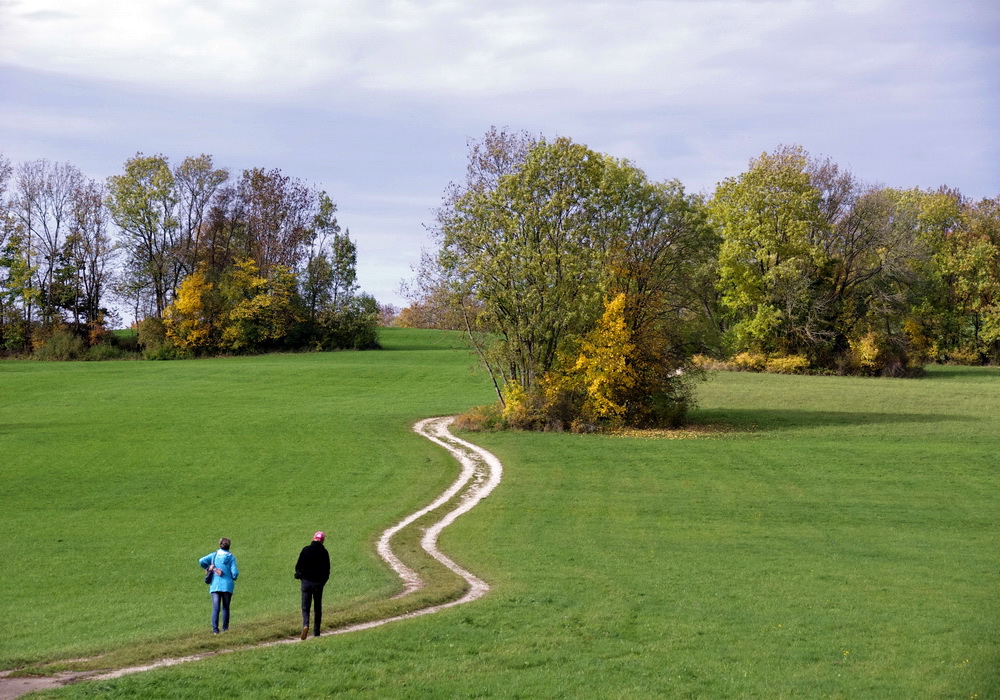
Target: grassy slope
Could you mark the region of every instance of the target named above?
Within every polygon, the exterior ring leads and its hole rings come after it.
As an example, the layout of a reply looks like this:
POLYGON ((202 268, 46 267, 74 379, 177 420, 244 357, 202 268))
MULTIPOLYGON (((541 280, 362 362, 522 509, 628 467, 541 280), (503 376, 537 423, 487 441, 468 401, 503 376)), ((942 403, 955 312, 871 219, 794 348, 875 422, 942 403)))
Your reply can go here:
POLYGON ((535 697, 1000 697, 997 619, 997 485, 1000 374, 995 370, 936 369, 926 380, 905 381, 722 374, 703 387, 700 421, 733 423, 745 429, 721 438, 691 440, 632 440, 595 436, 515 434, 473 436, 505 461, 505 480, 497 492, 443 535, 443 548, 494 584, 492 595, 470 606, 372 631, 284 648, 249 652, 105 683, 84 684, 59 693, 204 697, 213 693, 255 697, 346 696, 535 697))
POLYGON ((242 573, 234 600, 234 634, 250 619, 262 624, 277 618, 294 625, 295 585, 290 572, 298 552, 317 528, 329 532, 328 545, 337 560, 337 579, 329 594, 332 603, 384 596, 399 585, 374 554, 371 537, 438 493, 458 471, 446 454, 409 430, 417 418, 461 410, 473 400, 489 400, 456 336, 401 332, 388 334, 391 350, 378 353, 331 353, 177 362, 44 363, 0 362, 0 431, 4 452, 0 474, 0 562, 0 669, 25 661, 87 655, 151 640, 169 640, 208 630, 209 599, 196 560, 213 549, 221 535, 230 536, 242 573))

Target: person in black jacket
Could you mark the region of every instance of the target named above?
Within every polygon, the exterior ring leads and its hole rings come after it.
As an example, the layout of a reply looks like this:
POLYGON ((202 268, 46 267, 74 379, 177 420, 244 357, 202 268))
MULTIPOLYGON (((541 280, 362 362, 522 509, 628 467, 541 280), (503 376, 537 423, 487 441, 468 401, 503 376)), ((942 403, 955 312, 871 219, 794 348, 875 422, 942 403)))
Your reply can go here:
POLYGON ((315 612, 313 629, 315 637, 320 637, 322 617, 322 599, 323 589, 330 576, 330 560, 329 555, 324 545, 325 535, 321 530, 314 535, 311 543, 302 549, 295 567, 295 578, 301 580, 301 592, 303 627, 301 634, 302 641, 307 638, 310 627, 310 606, 314 607, 315 612))

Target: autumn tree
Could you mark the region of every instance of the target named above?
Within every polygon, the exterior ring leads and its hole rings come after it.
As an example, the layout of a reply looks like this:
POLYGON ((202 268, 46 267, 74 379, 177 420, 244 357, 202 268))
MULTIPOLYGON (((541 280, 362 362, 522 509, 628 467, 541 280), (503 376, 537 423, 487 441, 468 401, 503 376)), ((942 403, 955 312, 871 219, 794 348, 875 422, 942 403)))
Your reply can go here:
POLYGON ((148 156, 139 153, 124 164, 124 174, 108 178, 109 206, 113 219, 121 232, 125 259, 124 279, 127 291, 136 301, 137 311, 150 313, 159 319, 170 301, 176 278, 176 260, 173 255, 178 227, 177 210, 178 201, 174 175, 165 156, 160 155, 148 156))
POLYGON ((904 327, 909 312, 923 294, 930 255, 927 237, 920 233, 919 208, 909 194, 865 185, 830 161, 813 159, 800 147, 784 147, 753 160, 748 171, 721 183, 712 197, 710 211, 721 238, 718 261, 721 302, 728 315, 730 350, 782 355, 804 354, 814 366, 852 373, 902 374, 914 371, 920 360, 908 343, 904 327))
POLYGON ((25 348, 30 339, 30 330, 28 316, 30 307, 37 291, 32 282, 35 270, 31 265, 30 248, 18 221, 16 201, 11 192, 11 183, 14 170, 9 160, 0 153, 0 348, 7 351, 19 351, 25 348))
MULTIPOLYGON (((629 338, 640 338, 644 348, 628 354, 628 371, 615 377, 633 376, 648 356, 669 364, 670 370, 630 394, 630 398, 680 396, 680 392, 664 392, 665 384, 688 381, 675 371, 686 364, 685 351, 679 347, 683 333, 672 334, 693 311, 682 275, 708 247, 702 242, 708 227, 677 183, 653 184, 633 165, 595 152, 566 138, 551 142, 540 141, 519 155, 491 160, 509 165, 511 170, 494 179, 477 180, 438 213, 441 248, 437 257, 439 276, 457 299, 475 301, 480 310, 470 331, 509 415, 520 411, 519 404, 531 404, 531 420, 569 422, 571 413, 610 416, 583 407, 571 376, 594 366, 579 359, 581 346, 606 314, 605 299, 615 299, 611 312, 621 313, 629 338)), ((621 410, 631 418, 641 414, 652 424, 667 416, 665 411, 636 411, 624 404, 621 410)))
POLYGON ((195 353, 210 352, 217 350, 220 337, 221 311, 214 285, 209 281, 203 269, 199 268, 186 276, 177 289, 174 301, 164 310, 163 323, 166 338, 181 349, 195 353))

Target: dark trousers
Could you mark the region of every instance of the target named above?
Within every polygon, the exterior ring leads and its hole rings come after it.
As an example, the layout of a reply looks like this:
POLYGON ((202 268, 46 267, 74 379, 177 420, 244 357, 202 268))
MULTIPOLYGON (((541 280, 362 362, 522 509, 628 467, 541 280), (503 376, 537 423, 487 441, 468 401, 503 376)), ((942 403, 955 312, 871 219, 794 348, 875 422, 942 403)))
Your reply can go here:
POLYGON ((230 617, 230 606, 232 593, 226 592, 213 592, 211 595, 213 603, 212 616, 212 626, 213 632, 219 632, 219 620, 220 604, 222 609, 222 630, 224 631, 228 629, 230 617))
POLYGON ((314 582, 302 579, 301 583, 303 627, 309 627, 310 617, 310 608, 314 607, 314 627, 313 625, 314 636, 319 636, 320 634, 322 619, 322 599, 324 584, 314 582))

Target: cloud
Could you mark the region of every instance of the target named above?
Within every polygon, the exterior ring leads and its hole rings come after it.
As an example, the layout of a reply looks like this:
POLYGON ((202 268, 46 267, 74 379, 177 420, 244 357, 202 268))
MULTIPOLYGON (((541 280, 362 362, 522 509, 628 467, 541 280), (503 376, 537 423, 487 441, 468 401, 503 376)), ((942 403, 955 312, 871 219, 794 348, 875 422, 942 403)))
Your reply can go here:
MULTIPOLYGON (((766 2, 719 0, 712 2, 630 0, 607 2, 590 0, 510 1, 493 9, 454 0, 361 0, 269 2, 161 0, 75 0, 73 15, 61 10, 61 0, 37 0, 0 7, 0 19, 6 28, 0 61, 21 67, 225 95, 296 95, 323 84, 353 91, 442 99, 528 95, 533 99, 574 94, 598 100, 660 103, 704 94, 709 87, 741 90, 738 78, 747 73, 731 63, 731 56, 780 51, 771 37, 814 16, 825 4, 812 1, 766 2)), ((824 14, 856 18, 872 15, 880 3, 838 3, 824 14)))
MULTIPOLYGON (((598 149, 632 159, 658 177, 693 177, 700 187, 714 182, 714 175, 780 143, 795 142, 846 160, 863 144, 883 142, 895 158, 907 158, 921 142, 937 152, 957 134, 978 147, 984 164, 998 153, 991 125, 997 112, 1000 4, 971 0, 751 0, 513 0, 491 4, 449 0, 287 0, 283 3, 243 0, 39 0, 0 3, 0 63, 39 75, 53 75, 109 85, 149 97, 142 127, 164 139, 179 114, 177 132, 186 138, 209 133, 205 122, 227 119, 223 140, 286 152, 294 142, 286 125, 267 121, 259 109, 313 110, 316 124, 342 125, 372 119, 414 143, 397 138, 391 153, 372 150, 368 156, 386 170, 413 167, 401 160, 435 129, 460 143, 494 123, 579 139, 598 149)), ((305 119, 300 125, 320 140, 328 136, 305 119)), ((337 149, 352 151, 342 138, 337 149)))
POLYGON ((0 112, 0 131, 5 130, 39 134, 59 133, 65 136, 79 136, 97 133, 102 129, 102 125, 90 118, 69 114, 54 114, 50 112, 27 109, 14 109, 8 108, 0 112))

